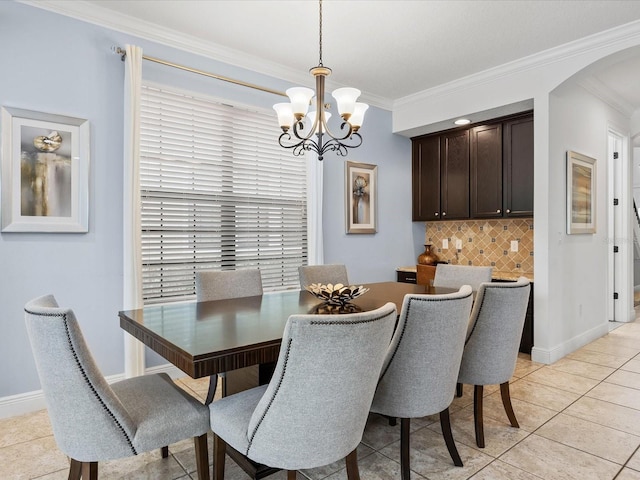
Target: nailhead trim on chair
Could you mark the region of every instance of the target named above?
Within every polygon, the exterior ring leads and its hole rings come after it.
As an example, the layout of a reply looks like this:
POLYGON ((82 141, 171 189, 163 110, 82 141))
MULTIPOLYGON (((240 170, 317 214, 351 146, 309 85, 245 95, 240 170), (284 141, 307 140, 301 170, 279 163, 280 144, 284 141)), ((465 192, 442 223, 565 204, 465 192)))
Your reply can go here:
MULTIPOLYGON (((467 298, 472 295, 472 293, 467 296, 463 297, 449 298, 434 298, 430 299, 424 298, 411 298, 407 307, 406 316, 408 319, 411 307, 411 303, 415 301, 424 302, 424 301, 431 302, 438 302, 456 300, 467 298)), ((403 337, 407 327, 407 322, 405 321, 400 337, 392 356, 385 369, 380 376, 378 384, 386 374, 391 365, 400 346, 402 342, 403 337)))
MULTIPOLYGON (((465 341, 465 346, 467 345, 471 338, 474 332, 478 322, 477 321, 480 316, 481 311, 484 304, 485 296, 484 294, 478 310, 478 315, 476 316, 476 320, 470 332, 465 341)), ((518 286, 516 287, 507 285, 495 285, 485 286, 485 290, 489 288, 524 288, 530 285, 529 284, 518 286)))
POLYGON ((70 335, 66 314, 52 314, 33 312, 25 309, 25 312, 31 315, 50 317, 62 317, 64 324, 69 347, 74 358, 77 366, 90 389, 105 410, 116 424, 119 429, 125 438, 134 456, 138 454, 129 436, 121 424, 102 399, 89 379, 84 368, 79 360, 70 335))
POLYGON ((285 356, 282 372, 278 381, 277 386, 270 400, 268 405, 257 424, 250 438, 245 455, 249 457, 249 451, 252 445, 253 440, 258 430, 266 416, 278 393, 283 381, 286 370, 291 349, 292 339, 289 339, 285 356))

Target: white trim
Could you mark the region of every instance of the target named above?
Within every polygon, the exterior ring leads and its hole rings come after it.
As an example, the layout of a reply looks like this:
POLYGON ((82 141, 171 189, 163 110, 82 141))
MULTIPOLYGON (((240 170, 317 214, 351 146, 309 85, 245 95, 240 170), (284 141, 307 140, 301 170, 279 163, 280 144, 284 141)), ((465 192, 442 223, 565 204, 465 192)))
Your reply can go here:
POLYGON ((535 346, 532 348, 531 357, 532 361, 547 364, 551 364, 559 360, 582 347, 609 333, 609 322, 605 322, 562 343, 551 349, 545 349, 535 346))
MULTIPOLYGON (((244 52, 211 42, 204 41, 197 37, 163 27, 80 0, 71 1, 65 0, 20 0, 21 3, 124 33, 132 35, 164 45, 266 75, 287 80, 294 84, 311 86, 314 78, 306 72, 284 66, 244 52)), ((364 92, 360 100, 382 109, 391 110, 393 101, 384 97, 364 92)), ((330 80, 327 84, 327 90, 346 86, 330 80)))
POLYGON ((472 89, 484 84, 491 83, 500 78, 540 68, 546 65, 565 61, 570 58, 581 55, 587 52, 632 39, 640 36, 640 20, 601 32, 525 57, 452 81, 393 101, 393 110, 401 106, 440 96, 453 95, 462 90, 472 89))
MULTIPOLYGON (((42 389, 5 397, 0 397, 0 419, 22 415, 35 412, 47 408, 42 389)), ((187 376, 186 374, 171 364, 166 364, 148 368, 145 374, 167 373, 173 380, 187 376)), ((125 373, 104 377, 110 385, 111 384, 125 379, 125 373)))

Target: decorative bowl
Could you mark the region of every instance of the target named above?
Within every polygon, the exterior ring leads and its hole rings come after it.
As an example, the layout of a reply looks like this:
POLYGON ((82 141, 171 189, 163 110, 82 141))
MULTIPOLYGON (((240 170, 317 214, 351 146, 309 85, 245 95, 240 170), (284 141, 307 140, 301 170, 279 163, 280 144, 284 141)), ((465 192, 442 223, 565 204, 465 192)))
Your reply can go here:
POLYGON ((354 299, 367 292, 369 289, 362 286, 346 286, 342 284, 325 284, 315 283, 305 287, 306 290, 327 304, 344 306, 354 299))

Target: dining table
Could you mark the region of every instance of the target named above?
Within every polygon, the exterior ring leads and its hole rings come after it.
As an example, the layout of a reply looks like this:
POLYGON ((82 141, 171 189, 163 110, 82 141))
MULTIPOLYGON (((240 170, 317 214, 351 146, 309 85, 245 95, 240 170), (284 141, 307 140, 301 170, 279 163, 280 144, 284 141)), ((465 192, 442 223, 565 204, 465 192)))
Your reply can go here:
MULTIPOLYGON (((396 282, 381 282, 362 285, 367 291, 342 307, 328 305, 306 290, 289 290, 265 293, 259 296, 199 302, 181 302, 158 305, 149 305, 139 309, 119 311, 120 327, 193 379, 210 377, 209 391, 205 403, 213 401, 218 375, 223 374, 227 376, 225 384, 230 382, 229 375, 235 372, 254 371, 250 367, 257 366, 257 373, 249 373, 249 385, 245 376, 240 378, 224 395, 255 386, 250 383, 263 384, 269 381, 279 354, 283 332, 289 316, 297 314, 339 314, 374 310, 390 302, 395 303, 399 315, 406 294, 444 294, 458 291, 452 288, 396 282)), ((229 447, 228 453, 253 479, 263 478, 277 470, 253 462, 229 447)))
POLYGON ((457 289, 395 282, 381 282, 362 285, 369 290, 350 302, 345 309, 332 308, 306 290, 290 290, 265 293, 259 296, 200 302, 185 302, 146 306, 140 309, 119 311, 120 327, 185 373, 195 379, 254 365, 273 363, 277 360, 284 328, 289 316, 296 314, 341 313, 352 311, 371 311, 391 302, 395 304, 399 314, 405 294, 440 294, 453 292, 457 289))

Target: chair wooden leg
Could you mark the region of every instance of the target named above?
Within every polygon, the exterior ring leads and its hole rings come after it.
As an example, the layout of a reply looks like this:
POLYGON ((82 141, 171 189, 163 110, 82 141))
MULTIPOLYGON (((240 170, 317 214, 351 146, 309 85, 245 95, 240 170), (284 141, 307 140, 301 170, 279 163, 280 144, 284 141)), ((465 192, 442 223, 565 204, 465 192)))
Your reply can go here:
POLYGON ((500 384, 501 395, 504 408, 512 427, 519 428, 519 424, 514 413, 510 397, 509 384, 508 381, 500 384))
POLYGON ((477 446, 480 448, 485 448, 483 422, 483 385, 474 385, 474 410, 475 432, 477 446))
POLYGON ((401 480, 410 480, 410 433, 410 418, 401 418, 401 443, 400 447, 401 453, 401 480))
POLYGON ((205 405, 208 405, 213 402, 213 401, 217 387, 218 379, 218 375, 216 374, 212 374, 214 375, 210 375, 209 384, 207 395, 205 401, 205 405))
POLYGON ((463 384, 461 383, 457 383, 456 388, 456 395, 458 398, 463 396, 463 384))
POLYGON ((98 462, 82 462, 82 472, 81 476, 82 480, 98 480, 98 462))
POLYGON ((452 433, 449 412, 449 408, 448 408, 440 412, 440 420, 443 436, 448 450, 453 461, 455 466, 462 467, 463 463, 459 455, 452 433))
POLYGON ((161 448, 161 457, 164 458, 168 458, 169 453, 168 446, 164 446, 162 447, 161 448))
POLYGON ((224 480, 225 468, 226 445, 225 441, 214 433, 214 480, 224 480))
POLYGON ((359 470, 357 456, 357 448, 347 455, 346 460, 347 480, 360 480, 359 470))
POLYGON ((198 480, 210 480, 209 468, 208 453, 208 446, 207 435, 206 433, 202 435, 194 438, 194 442, 196 459, 196 463, 198 478, 198 480))
POLYGON ((81 479, 82 469, 82 462, 80 462, 72 458, 70 460, 70 468, 68 478, 68 480, 79 480, 81 479))
POLYGON ((293 470, 288 470, 287 473, 287 480, 296 480, 297 475, 297 471, 293 470))

